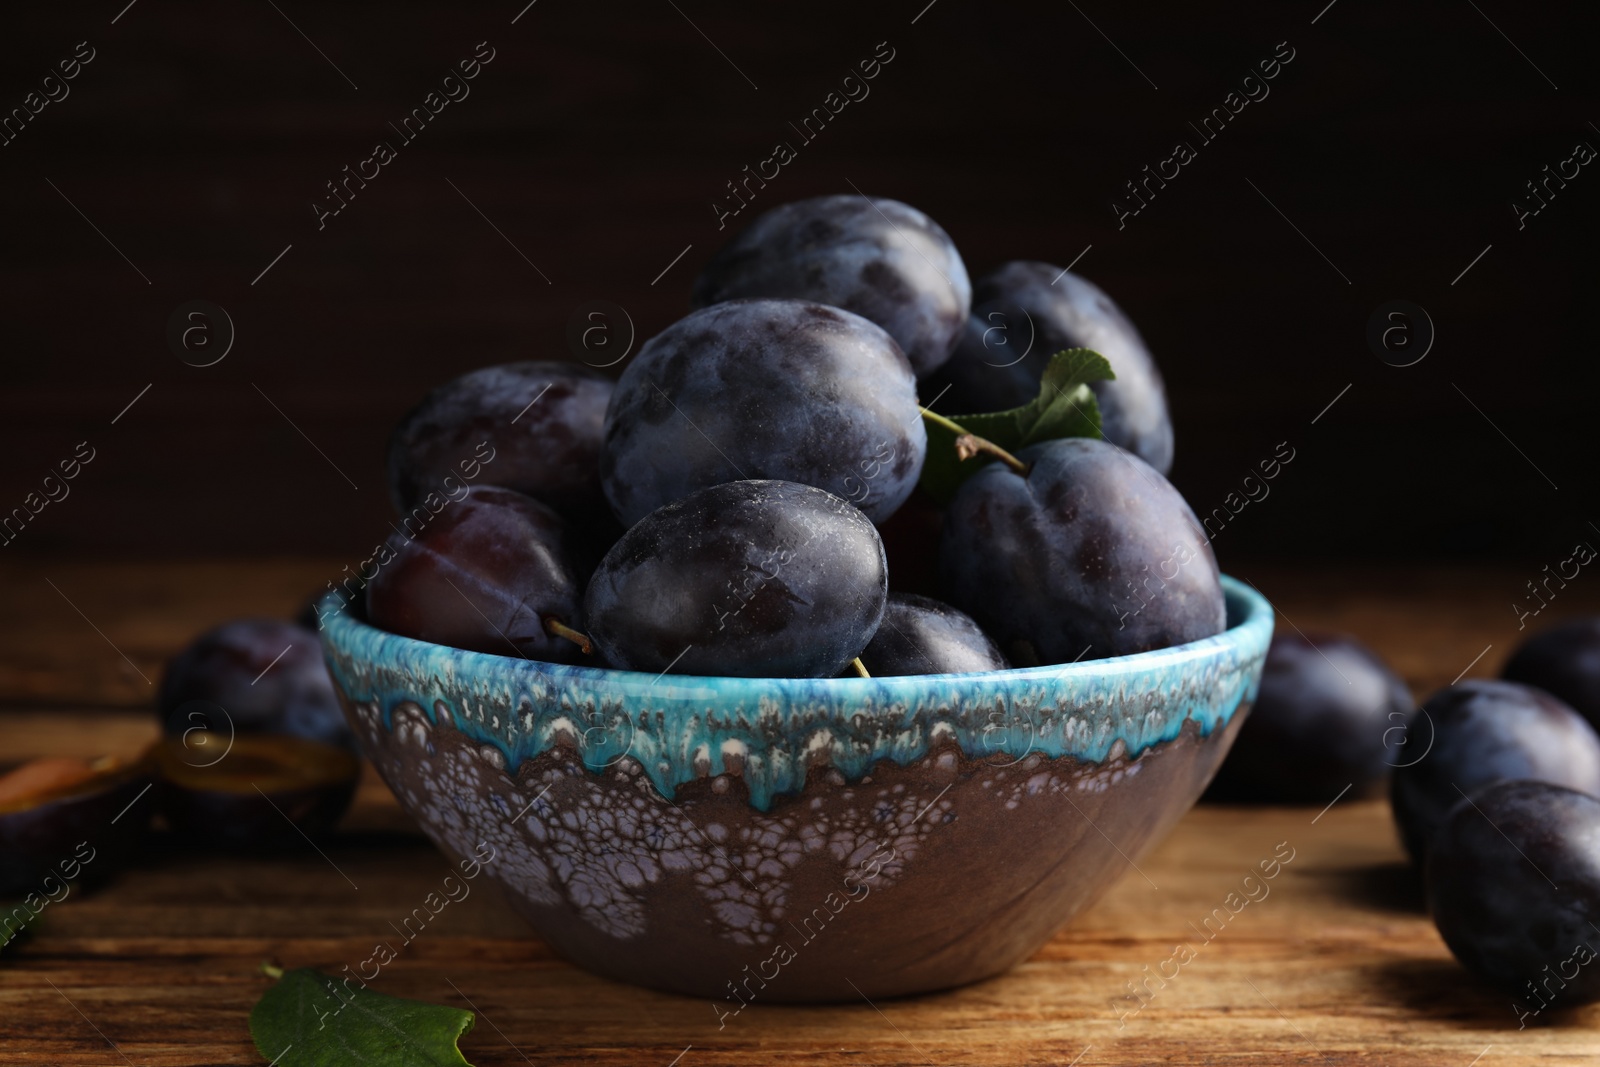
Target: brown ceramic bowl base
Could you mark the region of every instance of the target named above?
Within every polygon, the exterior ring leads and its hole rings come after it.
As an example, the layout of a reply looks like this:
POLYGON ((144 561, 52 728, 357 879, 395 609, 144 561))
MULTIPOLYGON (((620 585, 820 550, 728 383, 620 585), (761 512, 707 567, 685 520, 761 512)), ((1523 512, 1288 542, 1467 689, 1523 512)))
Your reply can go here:
POLYGON ((487 869, 552 947, 584 968, 615 979, 712 1000, 718 1018, 748 1002, 822 1002, 898 996, 948 988, 999 974, 1032 954, 1061 924, 1122 878, 1139 878, 1132 864, 1167 833, 1208 784, 1248 709, 1242 704, 1226 726, 1204 737, 1190 720, 1174 740, 1153 745, 1132 761, 1118 753, 1098 764, 1033 755, 971 760, 948 741, 905 768, 885 760, 860 782, 849 783, 834 769, 814 768, 800 794, 780 797, 766 813, 752 806, 737 770, 685 784, 669 802, 628 756, 597 773, 584 768, 571 745, 558 745, 507 773, 501 751, 466 738, 445 713, 433 724, 416 704, 401 704, 386 729, 374 704, 346 707, 377 770, 440 847, 458 858, 495 850, 487 869))

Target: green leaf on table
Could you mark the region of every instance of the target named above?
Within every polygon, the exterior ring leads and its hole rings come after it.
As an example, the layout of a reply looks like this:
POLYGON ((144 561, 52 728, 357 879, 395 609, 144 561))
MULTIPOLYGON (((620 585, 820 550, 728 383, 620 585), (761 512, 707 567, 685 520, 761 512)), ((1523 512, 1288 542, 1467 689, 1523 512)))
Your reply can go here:
POLYGON ((250 1014, 250 1032, 260 1054, 277 1067, 353 1067, 377 1063, 387 1067, 470 1067, 456 1045, 459 1038, 471 1030, 475 1019, 473 1012, 385 995, 305 967, 285 973, 262 997, 250 1014))
MULTIPOLYGON (((984 439, 1010 452, 1048 440, 1069 437, 1101 437, 1100 411, 1088 383, 1116 378, 1106 358, 1090 349, 1078 348, 1058 352, 1052 356, 1042 376, 1039 395, 1023 406, 1005 411, 948 417, 965 432, 984 439)), ((963 460, 957 450, 957 432, 931 419, 925 419, 929 448, 919 484, 941 504, 947 503, 963 481, 996 459, 992 454, 981 454, 963 460)))

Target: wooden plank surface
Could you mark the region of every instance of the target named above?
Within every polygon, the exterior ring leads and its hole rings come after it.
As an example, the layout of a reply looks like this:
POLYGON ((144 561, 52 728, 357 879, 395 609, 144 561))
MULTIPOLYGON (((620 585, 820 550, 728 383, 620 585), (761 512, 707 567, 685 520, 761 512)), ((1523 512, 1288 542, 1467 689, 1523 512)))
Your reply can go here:
MULTIPOLYGON (((1015 972, 971 988, 902 1001, 801 1008, 754 1005, 721 1028, 710 1003, 607 983, 557 960, 484 882, 441 914, 381 972, 376 989, 477 1010, 478 1026, 462 1043, 471 1063, 744 1064, 1347 1064, 1593 1063, 1600 1058, 1600 1007, 1546 1012, 1543 1025, 1520 1030, 1509 998, 1476 984, 1454 963, 1424 914, 1382 802, 1342 803, 1328 809, 1199 807, 1099 903, 1015 972), (1295 853, 1265 897, 1248 905, 1208 942, 1194 930, 1256 864, 1285 845, 1295 853), (1182 944, 1196 953, 1135 1012, 1127 985, 1161 969, 1182 944)), ((138 862, 107 886, 48 907, 36 936, 0 956, 0 1064, 262 1064, 248 1040, 247 1013, 268 982, 256 970, 268 957, 288 966, 355 967, 446 874, 446 866, 374 778, 367 780, 343 829, 322 847, 275 857, 223 856, 182 848, 158 836, 138 862)), ((199 627, 237 613, 290 611, 330 568, 326 561, 89 566, 34 560, 1 567, 0 762, 42 754, 135 750, 155 732, 146 704, 162 658, 199 627)), ((1347 628, 1382 649, 1418 691, 1496 670, 1519 636, 1508 602, 1523 579, 1515 572, 1244 572, 1280 605, 1282 626, 1347 628)), ((1546 615, 1596 609, 1596 598, 1576 583, 1546 615)))

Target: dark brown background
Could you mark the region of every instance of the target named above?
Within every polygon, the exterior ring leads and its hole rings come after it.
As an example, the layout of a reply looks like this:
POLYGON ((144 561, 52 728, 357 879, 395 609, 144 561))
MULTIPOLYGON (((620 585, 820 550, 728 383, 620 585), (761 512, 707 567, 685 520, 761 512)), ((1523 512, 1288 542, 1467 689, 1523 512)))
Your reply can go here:
POLYGON ((1077 269, 1105 287, 1138 322, 1166 372, 1177 417, 1176 484, 1205 512, 1286 439, 1298 457, 1216 540, 1219 556, 1563 559, 1593 518, 1593 241, 1600 182, 1591 165, 1520 233, 1509 205, 1523 183, 1584 139, 1600 147, 1590 33, 1560 5, 1335 2, 1283 4, 993 5, 964 0, 891 4, 539 1, 513 26, 521 0, 495 5, 178 3, 107 4, 29 7, 0 39, 0 108, 10 108, 82 39, 99 55, 0 157, 4 218, 0 511, 9 510, 86 437, 98 457, 7 551, 186 556, 269 552, 364 555, 387 529, 381 458, 388 426, 433 383, 485 362, 566 355, 565 327, 579 303, 599 297, 624 306, 645 338, 684 312, 691 278, 722 241, 709 203, 883 39, 897 58, 764 192, 757 206, 854 187, 921 206, 950 230, 975 276, 1008 257, 1067 262, 1092 243, 1077 269), (1410 369, 1382 364, 1363 339, 1372 309, 1393 298, 1425 306, 1439 330, 1433 353, 1410 369), (168 315, 194 298, 222 304, 238 326, 233 352, 212 368, 186 367, 166 344, 168 315), (465 100, 448 108, 404 148, 387 130, 484 39, 498 51, 465 100), (1285 39, 1297 57, 1213 144, 1201 147, 1187 128, 1285 39), (309 205, 341 167, 366 157, 380 137, 400 146, 400 156, 320 233, 309 205), (1200 156, 1119 233, 1108 200, 1185 136, 1200 156), (1331 266, 1250 186, 1253 181, 1338 268, 1331 266), (450 185, 453 181, 522 252, 515 251, 450 185), (137 267, 130 266, 59 194, 65 194, 137 267), (1353 387, 1316 426, 1310 422, 1348 382, 1353 387), (113 418, 148 382, 154 387, 113 427, 113 418), (294 247, 254 287, 249 283, 289 243, 294 247), (1489 243, 1494 247, 1453 287, 1450 282, 1489 243))

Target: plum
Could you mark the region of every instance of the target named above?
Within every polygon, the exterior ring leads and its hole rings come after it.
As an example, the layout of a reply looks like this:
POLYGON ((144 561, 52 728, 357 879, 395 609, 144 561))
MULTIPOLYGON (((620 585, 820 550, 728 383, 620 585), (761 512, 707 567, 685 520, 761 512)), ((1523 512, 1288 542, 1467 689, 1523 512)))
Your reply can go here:
POLYGON ((1591 616, 1572 620, 1530 637, 1513 655, 1502 671, 1502 678, 1543 689, 1565 702, 1600 730, 1600 617, 1591 616))
POLYGON ((936 410, 957 414, 1009 409, 1036 397, 1042 371, 1055 351, 1076 347, 1090 348, 1107 358, 1116 378, 1090 383, 1100 406, 1103 438, 1136 454, 1164 475, 1172 467, 1174 440, 1162 376, 1136 327, 1106 293, 1087 280, 1043 262, 1013 260, 976 282, 973 315, 948 363, 922 387, 930 399, 945 391, 936 410))
POLYGON ((748 480, 716 484, 661 508, 634 525, 604 558, 589 585, 583 605, 591 639, 607 662, 628 670, 731 676, 831 677, 868 645, 884 614, 888 571, 877 530, 858 509, 836 496, 807 485, 771 480, 748 480))
POLYGON ((179 735, 198 727, 224 732, 286 734, 337 744, 354 744, 325 665, 318 633, 294 623, 270 618, 248 618, 231 621, 202 634, 167 664, 158 693, 158 707, 166 733, 179 735))
POLYGON ((24 906, 0 908, 0 946, 26 926, 43 906, 37 899, 66 891, 65 884, 81 877, 91 881, 104 879, 135 849, 149 822, 155 806, 141 797, 152 784, 154 768, 148 759, 127 760, 111 757, 86 760, 64 757, 44 757, 25 763, 0 776, 0 895, 23 897, 36 904, 32 911, 24 906))
POLYGON ((1456 803, 1496 780, 1533 779, 1594 794, 1600 793, 1600 737, 1576 712, 1548 693, 1516 683, 1490 680, 1469 680, 1438 691, 1414 713, 1406 729, 1408 744, 1427 745, 1426 755, 1396 767, 1391 780, 1391 799, 1395 819, 1407 852, 1420 864, 1424 859, 1436 832, 1456 803))
POLYGON ((619 519, 629 526, 660 506, 711 485, 735 480, 770 479, 813 485, 850 501, 877 523, 887 519, 914 490, 927 449, 911 368, 893 339, 869 321, 847 311, 799 300, 749 300, 718 304, 690 314, 646 343, 619 380, 607 414, 601 469, 604 489, 619 519))
POLYGON ((878 630, 859 658, 872 676, 899 676, 996 671, 1010 666, 1002 652, 970 616, 930 597, 891 592, 878 630))
POLYGON ((927 491, 918 487, 901 507, 886 521, 878 525, 889 566, 890 590, 932 597, 938 595, 938 542, 943 520, 943 509, 927 491))
POLYGON ((392 433, 388 448, 388 471, 392 497, 398 512, 414 514, 430 500, 441 501, 475 483, 511 488, 545 504, 575 523, 607 514, 599 483, 599 462, 605 413, 613 383, 590 368, 560 362, 528 361, 480 368, 438 386, 404 417, 392 433))
POLYGON ((1427 903, 1440 933, 1453 954, 1471 972, 1517 995, 1523 1004, 1513 1008, 1523 1020, 1552 1005, 1569 1006, 1600 1000, 1600 965, 1593 962, 1600 951, 1600 800, 1581 792, 1539 781, 1511 780, 1488 785, 1455 806, 1433 840, 1426 864, 1427 903))
POLYGON ((963 482, 947 510, 940 545, 941 580, 947 601, 975 618, 1017 664, 1056 663, 1120 655, 1176 645, 1217 634, 1226 627, 1225 606, 1216 559, 1191 510, 1171 484, 1137 456, 1097 439, 1065 438, 1029 447, 1015 457, 1029 467, 1025 474, 996 461, 963 482))
POLYGON ((465 649, 551 662, 573 662, 579 658, 581 645, 562 633, 579 628, 584 571, 571 528, 553 510, 522 494, 496 486, 476 486, 442 512, 415 539, 399 529, 386 541, 388 555, 366 588, 368 618, 375 626, 401 635, 465 649))
POLYGON ((332 827, 350 805, 359 780, 360 764, 355 754, 343 748, 291 736, 191 736, 164 738, 154 752, 161 774, 158 803, 169 824, 180 834, 213 847, 303 847, 302 835, 314 836, 332 827))
POLYGON ((1044 368, 1055 350, 1046 351, 1028 320, 1018 308, 990 307, 970 315, 948 361, 922 381, 918 391, 927 398, 931 409, 948 416, 1007 410, 1022 406, 1037 397, 1044 368))
POLYGON ((1353 796, 1369 796, 1382 787, 1391 769, 1407 758, 1400 744, 1413 704, 1405 683, 1374 653, 1350 636, 1338 634, 1303 634, 1295 631, 1277 633, 1270 644, 1258 696, 1212 788, 1216 798, 1324 803, 1349 787, 1353 796))
POLYGON ((919 376, 946 361, 969 313, 972 288, 962 259, 945 231, 923 213, 898 201, 857 195, 833 195, 784 204, 763 213, 711 259, 693 286, 693 306, 702 307, 740 298, 786 298, 813 301, 851 311, 879 325, 894 338, 919 376))

